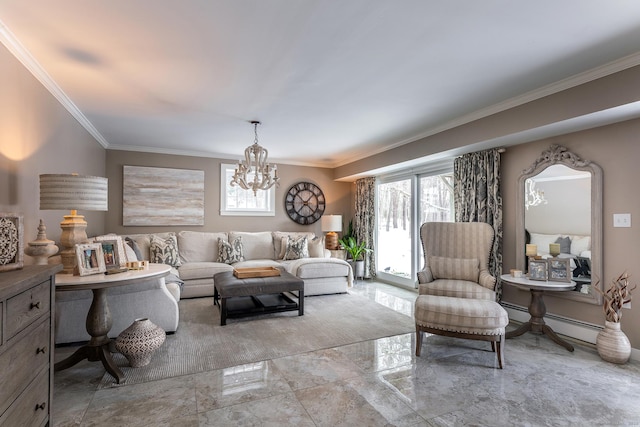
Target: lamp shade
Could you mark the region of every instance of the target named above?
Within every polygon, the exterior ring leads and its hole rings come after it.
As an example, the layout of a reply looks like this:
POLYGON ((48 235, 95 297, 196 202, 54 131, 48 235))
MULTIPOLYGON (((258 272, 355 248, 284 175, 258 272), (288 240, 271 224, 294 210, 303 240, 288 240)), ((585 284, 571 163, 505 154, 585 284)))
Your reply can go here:
POLYGON ((321 226, 323 232, 342 232, 342 215, 325 215, 321 217, 321 226))
POLYGON ((40 184, 40 210, 71 210, 104 211, 108 211, 108 179, 103 177, 85 176, 74 174, 43 174, 39 176, 40 184))

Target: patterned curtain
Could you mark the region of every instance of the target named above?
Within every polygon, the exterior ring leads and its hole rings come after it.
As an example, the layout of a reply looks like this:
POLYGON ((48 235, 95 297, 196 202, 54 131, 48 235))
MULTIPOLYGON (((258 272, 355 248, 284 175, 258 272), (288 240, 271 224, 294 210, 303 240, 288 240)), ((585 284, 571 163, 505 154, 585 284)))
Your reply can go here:
MULTIPOLYGON (((455 159, 454 166, 454 201, 456 222, 485 222, 493 226, 495 233, 495 238, 489 264, 489 270, 497 279, 502 273, 502 245, 503 231, 502 227, 503 205, 500 184, 500 153, 498 149, 493 149, 467 154, 455 159)), ((499 279, 496 291, 497 300, 501 301, 502 291, 499 279)))
POLYGON ((373 250, 365 255, 365 278, 376 277, 375 254, 375 241, 374 237, 375 227, 375 189, 376 177, 369 177, 360 179, 356 181, 355 211, 354 225, 353 223, 355 237, 358 242, 366 242, 368 248, 373 250))

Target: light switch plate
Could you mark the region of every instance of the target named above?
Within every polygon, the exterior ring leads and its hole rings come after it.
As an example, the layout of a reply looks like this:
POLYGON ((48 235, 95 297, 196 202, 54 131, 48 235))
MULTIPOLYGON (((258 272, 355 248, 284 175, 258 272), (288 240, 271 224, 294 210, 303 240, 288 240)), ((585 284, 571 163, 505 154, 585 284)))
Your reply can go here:
POLYGON ((630 213, 627 213, 623 214, 613 214, 613 227, 631 227, 631 215, 630 213))

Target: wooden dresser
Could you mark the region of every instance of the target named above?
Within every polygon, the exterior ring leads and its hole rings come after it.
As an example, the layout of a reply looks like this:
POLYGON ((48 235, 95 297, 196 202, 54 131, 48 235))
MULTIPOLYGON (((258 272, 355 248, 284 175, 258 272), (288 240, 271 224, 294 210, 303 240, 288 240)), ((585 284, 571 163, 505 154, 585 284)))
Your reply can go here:
POLYGON ((43 426, 49 424, 53 389, 53 351, 54 347, 53 326, 53 313, 55 289, 55 274, 63 268, 60 264, 50 266, 29 266, 19 270, 0 273, 0 426, 43 426))

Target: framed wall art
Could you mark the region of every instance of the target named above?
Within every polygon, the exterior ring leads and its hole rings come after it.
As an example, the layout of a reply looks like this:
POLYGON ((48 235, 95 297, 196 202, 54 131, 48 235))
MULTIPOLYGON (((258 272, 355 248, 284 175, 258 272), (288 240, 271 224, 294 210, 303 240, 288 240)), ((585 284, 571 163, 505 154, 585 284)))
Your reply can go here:
POLYGON ((548 261, 548 279, 552 281, 567 282, 571 282, 571 278, 570 259, 566 258, 549 258, 548 261))
POLYGON ((79 276, 85 276, 95 274, 104 273, 106 270, 106 266, 101 243, 88 243, 84 244, 76 244, 76 257, 79 276))
POLYGON ((204 226, 204 171, 196 170, 132 166, 123 166, 123 226, 204 226))
POLYGON ((23 216, 15 213, 0 213, 0 272, 23 268, 24 247, 23 226, 23 216))
POLYGON ((547 281, 547 260, 541 260, 529 259, 529 280, 547 281))

